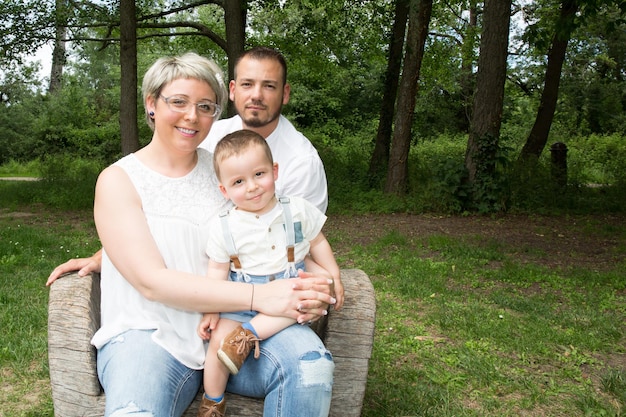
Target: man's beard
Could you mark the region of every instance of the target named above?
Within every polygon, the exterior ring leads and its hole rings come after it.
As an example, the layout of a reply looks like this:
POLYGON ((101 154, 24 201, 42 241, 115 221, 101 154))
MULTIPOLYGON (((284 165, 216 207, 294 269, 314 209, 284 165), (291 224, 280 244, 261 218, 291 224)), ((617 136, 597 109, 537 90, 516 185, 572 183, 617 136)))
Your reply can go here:
POLYGON ((241 117, 245 125, 254 128, 260 128, 265 126, 271 123, 277 119, 280 115, 282 110, 282 106, 274 113, 270 114, 267 119, 262 119, 258 117, 259 112, 257 111, 250 113, 252 115, 245 118, 240 113, 240 117, 241 117))

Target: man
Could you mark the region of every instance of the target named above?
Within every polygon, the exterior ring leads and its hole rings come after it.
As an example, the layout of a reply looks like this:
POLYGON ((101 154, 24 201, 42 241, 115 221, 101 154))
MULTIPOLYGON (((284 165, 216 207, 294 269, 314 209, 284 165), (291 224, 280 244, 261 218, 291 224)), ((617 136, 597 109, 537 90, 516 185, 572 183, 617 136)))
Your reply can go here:
POLYGON ((220 139, 236 130, 249 129, 261 135, 267 142, 272 152, 274 160, 278 162, 280 169, 280 174, 276 183, 276 191, 278 195, 290 195, 302 197, 318 207, 324 213, 327 208, 327 183, 323 165, 317 151, 306 137, 301 133, 281 114, 282 106, 289 102, 290 94, 290 86, 287 82, 287 67, 284 57, 276 50, 265 47, 255 47, 242 54, 235 66, 235 79, 230 81, 229 86, 230 98, 236 108, 238 115, 228 119, 216 121, 207 138, 200 146, 212 152, 220 139))
MULTIPOLYGON (((303 197, 319 208, 322 212, 326 211, 328 202, 326 178, 322 162, 316 150, 307 138, 303 135, 281 114, 282 106, 288 103, 290 95, 290 85, 286 82, 287 66, 284 57, 276 50, 264 47, 255 47, 242 54, 235 66, 235 79, 229 82, 230 97, 239 115, 227 119, 214 122, 208 137, 199 145, 212 152, 217 142, 227 134, 245 128, 255 131, 265 138, 269 145, 275 161, 279 164, 281 174, 276 182, 276 194, 281 195, 290 195, 303 197)), ((65 273, 77 270, 80 276, 100 271, 102 252, 100 250, 90 257, 71 259, 55 268, 48 277, 47 286, 65 273)))

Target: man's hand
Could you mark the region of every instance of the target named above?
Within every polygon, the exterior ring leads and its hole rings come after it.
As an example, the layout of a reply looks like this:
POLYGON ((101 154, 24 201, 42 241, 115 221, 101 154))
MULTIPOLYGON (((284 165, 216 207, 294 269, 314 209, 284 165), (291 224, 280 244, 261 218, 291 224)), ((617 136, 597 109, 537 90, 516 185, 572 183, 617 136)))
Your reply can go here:
POLYGON ((45 285, 50 286, 55 281, 63 275, 77 270, 79 276, 83 277, 93 272, 100 272, 101 268, 102 254, 102 250, 100 250, 90 257, 86 258, 79 258, 71 259, 55 268, 51 273, 45 285))

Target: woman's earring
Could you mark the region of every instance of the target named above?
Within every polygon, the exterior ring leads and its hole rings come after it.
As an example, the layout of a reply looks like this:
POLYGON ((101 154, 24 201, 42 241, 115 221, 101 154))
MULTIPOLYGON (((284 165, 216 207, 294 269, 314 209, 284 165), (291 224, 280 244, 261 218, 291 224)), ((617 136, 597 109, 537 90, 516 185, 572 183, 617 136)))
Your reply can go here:
POLYGON ((154 111, 150 111, 149 114, 150 117, 153 118, 155 114, 154 111))

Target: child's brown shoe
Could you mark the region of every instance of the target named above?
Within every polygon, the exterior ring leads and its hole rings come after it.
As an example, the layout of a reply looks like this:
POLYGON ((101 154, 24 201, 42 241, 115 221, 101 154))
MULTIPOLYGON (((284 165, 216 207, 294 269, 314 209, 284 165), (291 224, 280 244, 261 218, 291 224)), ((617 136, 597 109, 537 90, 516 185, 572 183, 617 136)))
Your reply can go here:
POLYGON ((259 358, 259 342, 261 339, 257 338, 251 330, 244 329, 240 324, 222 340, 220 347, 217 353, 220 360, 228 369, 232 375, 236 375, 239 371, 243 363, 246 359, 253 347, 255 348, 255 359, 259 358))
POLYGON ((198 412, 198 417, 224 417, 225 413, 226 403, 224 398, 218 403, 214 401, 207 398, 203 395, 201 403, 198 412))

